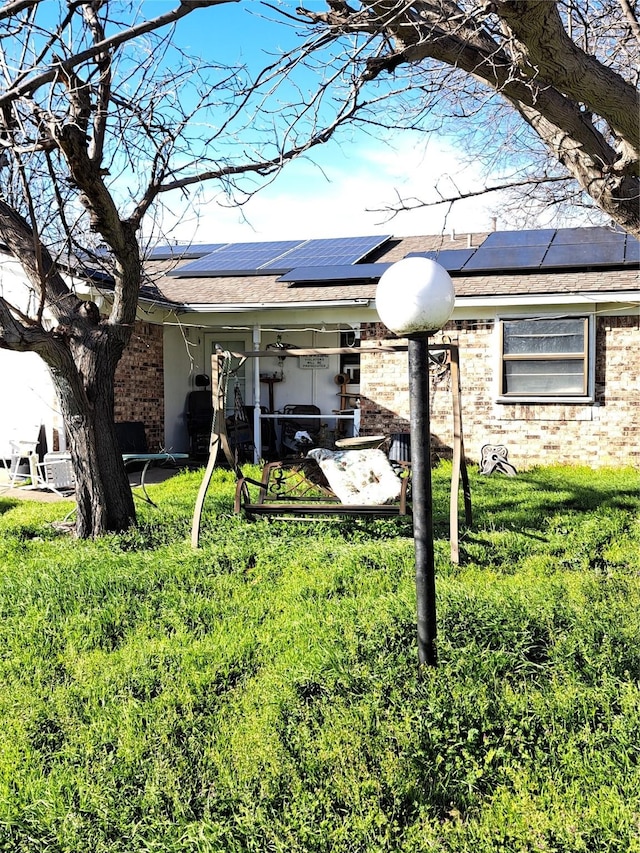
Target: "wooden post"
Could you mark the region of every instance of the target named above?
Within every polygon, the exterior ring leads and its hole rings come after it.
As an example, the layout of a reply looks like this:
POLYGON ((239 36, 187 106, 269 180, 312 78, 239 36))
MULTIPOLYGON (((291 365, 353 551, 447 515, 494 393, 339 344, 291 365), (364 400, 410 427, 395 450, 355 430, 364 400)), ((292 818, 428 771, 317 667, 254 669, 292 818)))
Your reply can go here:
POLYGON ((458 512, 459 481, 462 479, 465 512, 465 520, 468 526, 472 524, 472 512, 470 488, 465 458, 462 425, 461 396, 459 361, 459 351, 457 345, 450 345, 449 350, 449 357, 451 374, 453 423, 453 448, 452 471, 450 498, 450 530, 451 562, 459 564, 459 535, 458 512))
POLYGON ((212 392, 212 400, 214 413, 210 440, 208 461, 195 504, 192 525, 191 543, 193 548, 198 548, 202 512, 206 496, 215 467, 219 450, 222 449, 231 469, 238 473, 235 459, 231 450, 226 430, 226 421, 225 414, 228 379, 228 359, 226 354, 213 354, 211 358, 212 392))

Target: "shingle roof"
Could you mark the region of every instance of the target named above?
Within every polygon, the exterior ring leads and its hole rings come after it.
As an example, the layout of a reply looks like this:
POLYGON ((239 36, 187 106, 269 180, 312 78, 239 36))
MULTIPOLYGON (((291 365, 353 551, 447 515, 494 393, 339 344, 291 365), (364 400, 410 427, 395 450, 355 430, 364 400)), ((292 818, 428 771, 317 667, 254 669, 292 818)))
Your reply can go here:
MULTIPOLYGON (((146 282, 140 295, 149 300, 183 306, 221 307, 228 306, 271 306, 367 299, 375 298, 376 281, 331 282, 301 286, 279 281, 280 275, 253 275, 209 277, 172 277, 171 272, 190 262, 176 258, 172 260, 151 260, 144 265, 146 282)), ((640 289, 638 266, 627 266, 610 269, 522 270, 499 270, 470 275, 451 271, 457 297, 494 297, 518 295, 536 295, 636 291, 640 289)), ((480 247, 488 233, 455 236, 439 235, 392 238, 366 258, 366 263, 393 264, 411 253, 480 247)))

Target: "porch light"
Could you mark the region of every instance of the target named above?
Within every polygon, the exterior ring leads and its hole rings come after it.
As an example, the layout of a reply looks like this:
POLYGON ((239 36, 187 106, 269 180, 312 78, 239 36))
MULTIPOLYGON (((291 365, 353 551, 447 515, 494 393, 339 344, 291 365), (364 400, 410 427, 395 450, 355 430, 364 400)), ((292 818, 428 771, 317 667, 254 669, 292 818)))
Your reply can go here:
POLYGON ((387 269, 380 279, 376 290, 376 307, 381 321, 396 335, 408 338, 411 455, 412 467, 413 525, 416 569, 418 656, 420 664, 437 665, 437 636, 430 443, 430 423, 428 345, 429 336, 442 328, 453 314, 455 298, 453 284, 447 271, 434 261, 419 256, 400 260, 387 269))

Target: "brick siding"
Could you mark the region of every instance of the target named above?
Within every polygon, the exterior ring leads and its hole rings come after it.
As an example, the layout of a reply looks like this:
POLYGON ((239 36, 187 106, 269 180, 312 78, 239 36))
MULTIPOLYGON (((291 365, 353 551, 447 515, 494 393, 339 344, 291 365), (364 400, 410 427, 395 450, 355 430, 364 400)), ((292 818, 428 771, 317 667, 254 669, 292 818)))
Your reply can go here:
POLYGON ((156 452, 162 449, 164 442, 164 389, 163 366, 163 326, 137 321, 131 340, 118 365, 115 380, 115 418, 116 422, 129 421, 140 421, 144 423, 149 451, 156 452))
MULTIPOLYGON (((486 443, 506 445, 510 461, 518 468, 525 469, 535 465, 552 463, 585 464, 595 468, 607 465, 640 465, 640 324, 638 316, 601 316, 596 320, 595 404, 512 403, 500 404, 495 401, 496 385, 495 329, 493 321, 458 321, 443 331, 459 344, 465 456, 472 461, 479 462, 481 447, 486 443)), ((409 406, 407 386, 407 353, 371 353, 365 342, 390 337, 382 324, 371 324, 362 330, 363 344, 361 366, 361 430, 363 434, 389 434, 409 432, 409 406)), ((432 451, 437 456, 450 457, 452 444, 452 424, 450 374, 432 372, 430 382, 432 451)))

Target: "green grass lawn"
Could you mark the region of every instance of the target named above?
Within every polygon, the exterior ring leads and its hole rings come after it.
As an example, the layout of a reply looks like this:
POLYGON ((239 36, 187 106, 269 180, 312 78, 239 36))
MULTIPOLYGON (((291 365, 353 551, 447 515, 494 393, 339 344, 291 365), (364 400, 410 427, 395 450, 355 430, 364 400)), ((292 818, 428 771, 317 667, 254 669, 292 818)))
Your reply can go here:
POLYGON ((19 503, 0 498, 0 850, 18 853, 86 853, 190 852, 369 853, 436 851, 531 853, 640 852, 640 471, 539 468, 512 478, 471 476, 475 525, 462 536, 460 566, 448 562, 448 467, 434 471, 440 667, 419 672, 417 663, 413 545, 407 520, 249 523, 232 514, 233 481, 229 472, 217 472, 206 507, 200 550, 189 547, 191 515, 201 475, 186 473, 152 489, 161 510, 141 505, 138 529, 87 543, 55 531, 50 522, 63 517, 69 505, 19 503))

